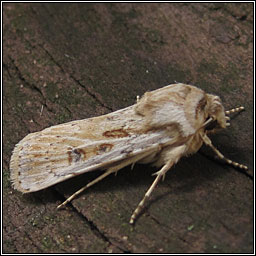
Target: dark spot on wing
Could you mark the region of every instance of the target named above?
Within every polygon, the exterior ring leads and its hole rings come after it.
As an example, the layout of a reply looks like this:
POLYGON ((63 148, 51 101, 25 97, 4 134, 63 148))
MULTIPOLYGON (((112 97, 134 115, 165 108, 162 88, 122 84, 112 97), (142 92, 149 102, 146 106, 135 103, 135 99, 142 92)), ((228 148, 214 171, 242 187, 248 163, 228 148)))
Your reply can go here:
POLYGON ((72 162, 72 155, 71 157, 72 151, 68 151, 67 154, 68 152, 68 158, 69 166, 72 162))
POLYGON ((103 133, 103 136, 107 137, 111 137, 118 138, 130 136, 128 135, 130 134, 126 133, 128 132, 122 129, 117 129, 115 130, 107 131, 103 133))
POLYGON ((74 153, 76 154, 76 159, 77 157, 76 161, 78 161, 82 158, 81 157, 84 159, 86 159, 86 152, 82 149, 74 149, 74 153))
POLYGON ((72 149, 68 148, 68 161, 70 165, 73 162, 77 162, 83 159, 84 161, 86 158, 86 152, 82 149, 72 149))
POLYGON ((109 152, 112 148, 113 146, 113 144, 109 144, 105 143, 98 146, 98 153, 100 153, 100 154, 109 152))
POLYGON ((128 156, 129 154, 133 152, 133 150, 131 149, 125 149, 121 151, 121 154, 124 154, 128 156))

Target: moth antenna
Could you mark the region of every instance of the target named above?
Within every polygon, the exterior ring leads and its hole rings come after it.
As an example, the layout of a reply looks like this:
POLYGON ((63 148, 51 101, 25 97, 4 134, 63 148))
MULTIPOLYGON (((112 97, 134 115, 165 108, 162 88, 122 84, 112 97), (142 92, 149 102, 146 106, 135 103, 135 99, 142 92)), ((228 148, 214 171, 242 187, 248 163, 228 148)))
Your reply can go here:
POLYGON ((225 114, 229 115, 229 114, 241 111, 245 109, 243 106, 241 106, 236 108, 235 108, 225 111, 225 114))
POLYGON ((174 164, 173 161, 170 161, 159 170, 161 171, 156 172, 155 175, 157 175, 157 176, 152 184, 135 210, 132 215, 130 219, 130 224, 133 224, 138 215, 142 212, 141 211, 143 208, 146 201, 150 196, 158 183, 162 177, 164 177, 165 174, 172 166, 174 164))
POLYGON ((219 158, 223 160, 227 163, 234 166, 235 167, 237 167, 241 169, 248 170, 248 167, 242 164, 240 164, 229 159, 224 156, 212 143, 209 137, 205 134, 203 135, 201 135, 201 137, 206 145, 210 147, 216 154, 219 158))

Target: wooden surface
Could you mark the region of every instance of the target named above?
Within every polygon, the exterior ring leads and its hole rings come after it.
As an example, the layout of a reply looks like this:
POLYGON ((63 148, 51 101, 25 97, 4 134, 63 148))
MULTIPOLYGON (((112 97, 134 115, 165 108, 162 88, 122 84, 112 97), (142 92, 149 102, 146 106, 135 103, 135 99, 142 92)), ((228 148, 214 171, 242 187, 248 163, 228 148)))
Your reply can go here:
POLYGON ((4 3, 3 8, 3 192, 3 252, 8 253, 160 253, 253 253, 253 247, 253 89, 253 3, 205 4, 180 3, 148 4, 137 3, 114 4, 80 4, 4 3), (208 92, 219 95, 227 109, 244 104, 246 110, 231 120, 231 127, 213 137, 214 144, 228 157, 249 166, 249 176, 214 159, 212 152, 204 147, 197 154, 182 160, 167 174, 165 181, 160 183, 134 227, 128 224, 130 216, 153 180, 151 174, 157 170, 147 165, 136 165, 132 171, 128 167, 109 177, 88 190, 61 211, 55 209, 68 195, 97 176, 99 172, 86 174, 36 193, 24 195, 12 189, 9 178, 9 160, 15 144, 30 132, 38 131, 51 125, 108 113, 133 104, 137 96, 175 81, 194 84, 208 92))

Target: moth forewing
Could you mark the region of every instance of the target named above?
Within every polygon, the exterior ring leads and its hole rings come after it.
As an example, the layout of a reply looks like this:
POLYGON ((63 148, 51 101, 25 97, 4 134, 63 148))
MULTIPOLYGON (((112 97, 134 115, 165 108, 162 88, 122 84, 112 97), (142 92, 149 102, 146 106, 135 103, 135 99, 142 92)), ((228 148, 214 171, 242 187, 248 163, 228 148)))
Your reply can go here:
POLYGON ((143 118, 139 115, 134 115, 133 106, 127 108, 111 113, 107 115, 83 120, 75 121, 64 124, 53 126, 45 129, 40 132, 33 133, 28 135, 16 145, 10 162, 11 177, 14 187, 24 193, 37 191, 45 188, 80 174, 97 169, 106 169, 121 161, 136 156, 136 160, 139 155, 144 156, 145 153, 152 154, 152 147, 156 153, 156 148, 171 141, 175 142, 176 138, 170 138, 165 130, 153 131, 143 131, 143 118))
POLYGON ((228 124, 226 114, 242 110, 242 107, 225 112, 219 97, 209 94, 194 86, 179 83, 170 85, 144 94, 142 98, 137 98, 137 104, 102 116, 71 122, 50 127, 38 132, 29 134, 15 146, 10 163, 10 175, 14 188, 24 193, 36 191, 43 189, 80 174, 98 169, 107 170, 102 175, 88 184, 66 200, 61 206, 69 202, 77 195, 90 186, 96 183, 108 175, 119 170, 128 165, 133 165, 137 162, 144 163, 150 163, 162 169, 155 173, 156 178, 131 217, 130 223, 133 223, 143 207, 146 200, 151 194, 159 181, 165 174, 181 157, 197 152, 203 143, 211 147, 218 156, 230 164, 246 169, 247 167, 234 162, 224 157, 212 144, 207 134, 211 132, 206 129, 209 123, 216 122, 217 127, 212 130, 225 128, 228 124))

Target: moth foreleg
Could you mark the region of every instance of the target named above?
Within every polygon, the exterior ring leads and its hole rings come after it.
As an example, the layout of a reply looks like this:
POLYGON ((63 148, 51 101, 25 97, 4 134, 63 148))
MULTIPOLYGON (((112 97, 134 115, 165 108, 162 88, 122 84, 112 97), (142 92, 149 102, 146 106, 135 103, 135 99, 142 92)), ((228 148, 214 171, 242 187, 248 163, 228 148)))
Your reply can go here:
POLYGON ((227 158, 213 145, 209 137, 205 134, 203 135, 201 135, 201 137, 206 145, 210 147, 216 154, 219 158, 224 160, 227 163, 234 166, 235 167, 237 167, 243 169, 248 170, 248 167, 246 166, 233 161, 227 158))
POLYGON ((172 166, 175 163, 172 161, 170 161, 160 169, 161 170, 156 173, 157 176, 152 184, 144 196, 144 197, 138 205, 134 212, 133 213, 130 220, 130 224, 133 224, 134 222, 134 221, 140 213, 145 203, 145 202, 149 197, 158 183, 159 181, 172 166))

